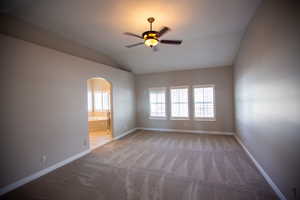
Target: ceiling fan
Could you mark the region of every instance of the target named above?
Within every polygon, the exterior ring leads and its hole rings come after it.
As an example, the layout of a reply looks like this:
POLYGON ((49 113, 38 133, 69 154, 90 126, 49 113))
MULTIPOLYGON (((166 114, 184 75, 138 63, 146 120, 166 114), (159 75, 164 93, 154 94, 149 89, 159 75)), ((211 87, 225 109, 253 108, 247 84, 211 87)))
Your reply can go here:
POLYGON ((155 51, 157 51, 158 50, 156 46, 159 43, 171 45, 180 45, 182 42, 182 40, 160 40, 160 36, 161 37, 171 29, 167 27, 163 27, 160 31, 156 31, 152 30, 152 23, 156 20, 152 17, 151 17, 147 19, 150 24, 150 29, 149 31, 145 31, 142 35, 138 35, 133 33, 127 32, 123 33, 126 35, 136 37, 141 39, 145 41, 141 42, 125 46, 128 48, 130 48, 138 46, 144 44, 149 47, 150 47, 155 51))

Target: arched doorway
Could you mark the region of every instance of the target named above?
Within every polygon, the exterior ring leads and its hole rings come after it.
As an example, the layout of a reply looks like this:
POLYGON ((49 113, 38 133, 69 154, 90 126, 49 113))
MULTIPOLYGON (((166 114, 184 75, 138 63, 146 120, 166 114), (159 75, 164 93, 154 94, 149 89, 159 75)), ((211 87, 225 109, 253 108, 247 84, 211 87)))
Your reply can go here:
POLYGON ((88 93, 87 95, 88 99, 88 124, 89 140, 90 148, 93 149, 105 143, 106 143, 112 139, 112 98, 112 87, 111 83, 106 80, 102 78, 92 78, 87 81, 88 93))

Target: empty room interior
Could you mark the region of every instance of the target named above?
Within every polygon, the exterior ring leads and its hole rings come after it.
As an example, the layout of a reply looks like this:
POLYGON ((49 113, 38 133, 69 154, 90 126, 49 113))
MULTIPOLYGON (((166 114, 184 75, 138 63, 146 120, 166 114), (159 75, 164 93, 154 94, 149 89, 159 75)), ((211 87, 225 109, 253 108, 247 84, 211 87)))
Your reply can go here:
POLYGON ((0 7, 0 79, 1 84, 0 199, 7 200, 295 200, 300 199, 300 3, 295 0, 94 0, 1 0, 0 7))

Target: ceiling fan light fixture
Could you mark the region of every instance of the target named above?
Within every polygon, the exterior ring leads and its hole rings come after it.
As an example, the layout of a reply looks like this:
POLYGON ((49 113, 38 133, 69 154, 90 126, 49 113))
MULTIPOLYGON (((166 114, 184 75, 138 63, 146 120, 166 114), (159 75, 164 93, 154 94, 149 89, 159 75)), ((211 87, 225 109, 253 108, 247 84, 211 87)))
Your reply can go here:
MULTIPOLYGON (((128 48, 130 48, 145 44, 145 46, 150 47, 155 47, 159 43, 171 45, 180 45, 182 42, 182 40, 161 40, 160 38, 164 35, 169 31, 170 31, 170 28, 166 27, 164 27, 158 31, 152 30, 152 23, 156 20, 152 17, 148 18, 148 20, 150 24, 150 30, 145 32, 141 35, 136 34, 128 32, 126 32, 123 34, 135 37, 144 40, 144 42, 140 42, 135 44, 125 46, 128 48)), ((154 51, 157 51, 157 48, 153 48, 154 51)))
POLYGON ((151 47, 156 46, 158 43, 159 42, 157 38, 158 38, 157 32, 153 31, 147 31, 143 33, 144 43, 146 46, 151 47))
POLYGON ((151 47, 156 46, 158 44, 158 40, 154 38, 148 38, 150 39, 146 39, 144 43, 145 43, 146 46, 151 47))

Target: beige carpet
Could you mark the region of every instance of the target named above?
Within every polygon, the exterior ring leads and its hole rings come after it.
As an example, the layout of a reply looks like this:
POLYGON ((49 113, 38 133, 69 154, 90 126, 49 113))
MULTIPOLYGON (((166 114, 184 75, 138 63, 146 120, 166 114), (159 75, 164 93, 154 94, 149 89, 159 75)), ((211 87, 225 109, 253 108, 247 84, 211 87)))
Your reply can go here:
POLYGON ((73 200, 189 200, 262 200, 276 199, 274 193, 258 172, 243 150, 232 136, 219 136, 178 133, 167 133, 139 131, 120 140, 112 142, 97 149, 88 155, 78 160, 20 188, 6 195, 5 199, 73 200))

